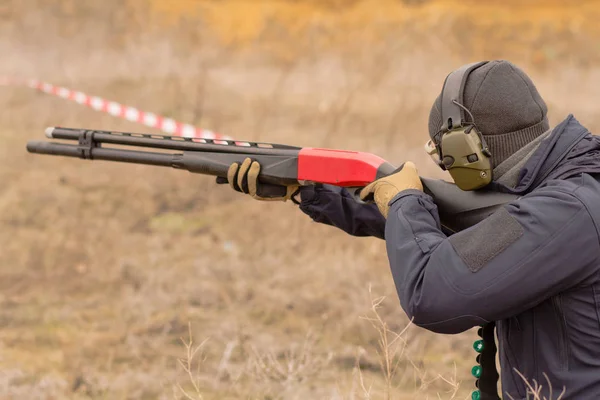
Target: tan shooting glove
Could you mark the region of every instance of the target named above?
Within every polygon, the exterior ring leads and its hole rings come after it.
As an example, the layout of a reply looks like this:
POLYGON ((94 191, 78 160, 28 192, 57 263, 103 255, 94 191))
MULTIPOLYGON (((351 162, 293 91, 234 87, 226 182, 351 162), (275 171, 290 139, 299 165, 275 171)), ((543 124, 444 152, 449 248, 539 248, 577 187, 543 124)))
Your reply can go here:
POLYGON ((373 198, 383 216, 387 218, 389 211, 389 203, 396 195, 402 191, 410 189, 414 189, 422 191, 423 187, 415 166, 412 162, 406 162, 400 171, 375 181, 370 184, 361 190, 360 197, 363 201, 373 198))
POLYGON ((238 163, 231 164, 228 170, 227 177, 229 184, 234 190, 248 194, 253 198, 258 200, 273 201, 288 201, 297 191, 300 186, 289 186, 265 184, 258 182, 258 177, 261 167, 259 163, 247 157, 240 166, 238 163))

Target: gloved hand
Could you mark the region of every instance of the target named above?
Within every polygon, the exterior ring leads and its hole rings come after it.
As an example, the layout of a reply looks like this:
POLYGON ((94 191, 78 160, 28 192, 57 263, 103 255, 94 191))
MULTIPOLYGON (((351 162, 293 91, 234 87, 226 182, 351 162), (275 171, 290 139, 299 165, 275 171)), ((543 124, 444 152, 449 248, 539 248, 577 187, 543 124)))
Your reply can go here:
MULTIPOLYGON (((230 165, 227 175, 227 180, 232 188, 237 191, 248 194, 255 199, 269 201, 288 201, 298 190, 299 185, 289 186, 266 184, 258 182, 258 176, 260 172, 260 165, 257 161, 253 161, 247 157, 240 166, 238 162, 230 165)), ((225 183, 218 179, 216 183, 225 183)))
POLYGON ((402 191, 410 189, 414 189, 422 191, 423 187, 415 166, 412 162, 406 162, 400 171, 375 181, 363 188, 360 193, 360 197, 363 201, 367 199, 372 195, 382 215, 387 218, 389 211, 389 203, 396 195, 402 191))

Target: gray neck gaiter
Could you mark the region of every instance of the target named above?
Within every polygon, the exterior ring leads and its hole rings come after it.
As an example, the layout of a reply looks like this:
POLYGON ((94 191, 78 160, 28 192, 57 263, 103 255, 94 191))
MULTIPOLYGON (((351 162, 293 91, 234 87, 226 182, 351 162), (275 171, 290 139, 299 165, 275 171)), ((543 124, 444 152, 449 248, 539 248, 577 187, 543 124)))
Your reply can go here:
POLYGON ((553 130, 550 129, 529 143, 521 148, 512 155, 506 159, 493 170, 492 176, 494 181, 508 187, 513 188, 517 185, 520 172, 524 165, 538 148, 542 141, 550 135, 553 130))

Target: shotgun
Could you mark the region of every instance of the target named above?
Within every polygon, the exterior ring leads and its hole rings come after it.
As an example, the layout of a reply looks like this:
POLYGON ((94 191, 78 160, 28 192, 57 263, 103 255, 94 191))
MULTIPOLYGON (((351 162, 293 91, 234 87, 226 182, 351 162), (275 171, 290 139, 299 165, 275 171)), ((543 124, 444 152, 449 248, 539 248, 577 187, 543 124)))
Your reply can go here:
MULTIPOLYGON (((232 162, 240 163, 248 156, 262 165, 258 181, 268 184, 288 186, 293 185, 329 184, 347 188, 359 202, 358 195, 361 188, 373 181, 397 171, 396 167, 374 154, 332 149, 298 147, 279 144, 216 139, 204 139, 161 135, 53 127, 45 129, 47 138, 77 142, 73 144, 50 141, 29 141, 26 149, 31 153, 64 156, 92 160, 112 161, 170 167, 196 173, 215 176, 224 179, 232 162), (154 149, 162 151, 148 151, 154 149)), ((465 229, 483 220, 501 206, 516 199, 515 195, 490 191, 483 189, 468 192, 460 190, 456 185, 440 180, 421 178, 425 192, 432 196, 437 206, 443 228, 449 234, 465 229)))

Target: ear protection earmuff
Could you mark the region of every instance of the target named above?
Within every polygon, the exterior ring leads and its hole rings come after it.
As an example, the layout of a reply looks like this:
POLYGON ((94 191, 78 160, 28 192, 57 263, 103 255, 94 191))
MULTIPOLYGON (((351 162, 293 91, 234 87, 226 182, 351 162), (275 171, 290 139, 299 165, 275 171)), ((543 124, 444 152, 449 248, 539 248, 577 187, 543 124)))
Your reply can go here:
POLYGON ((458 187, 463 190, 473 190, 478 189, 490 183, 492 179, 492 172, 491 155, 482 134, 478 131, 472 114, 463 104, 464 89, 467 77, 473 70, 487 63, 486 61, 465 65, 449 74, 446 79, 442 90, 441 103, 442 125, 439 131, 425 146, 426 151, 442 169, 448 170, 458 187), (465 113, 470 117, 470 121, 466 121, 465 113))

